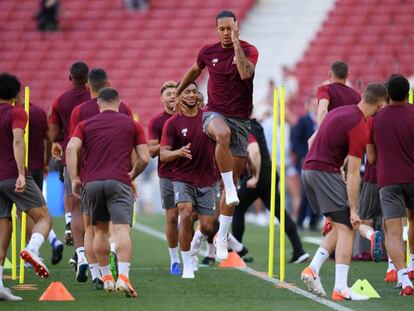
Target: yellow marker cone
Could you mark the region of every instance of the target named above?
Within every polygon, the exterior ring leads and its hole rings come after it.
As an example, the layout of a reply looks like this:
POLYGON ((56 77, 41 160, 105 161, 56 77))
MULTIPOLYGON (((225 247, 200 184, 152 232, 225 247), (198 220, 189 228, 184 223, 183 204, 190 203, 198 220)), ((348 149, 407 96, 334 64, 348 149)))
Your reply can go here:
POLYGON ((352 287, 352 290, 357 293, 368 297, 371 298, 381 298, 379 294, 378 293, 366 279, 362 280, 358 279, 354 284, 352 287))
POLYGON ((3 269, 12 269, 12 264, 8 259, 7 257, 5 260, 3 269))

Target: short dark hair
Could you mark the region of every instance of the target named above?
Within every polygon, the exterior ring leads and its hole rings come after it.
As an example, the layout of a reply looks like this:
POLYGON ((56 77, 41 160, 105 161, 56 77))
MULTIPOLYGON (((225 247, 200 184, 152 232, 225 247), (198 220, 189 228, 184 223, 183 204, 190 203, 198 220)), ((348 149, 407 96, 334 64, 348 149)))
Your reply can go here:
POLYGON ((404 101, 407 97, 409 93, 410 88, 410 84, 408 80, 402 75, 393 75, 387 82, 387 89, 388 95, 392 101, 404 101))
POLYGON ((107 86, 108 78, 107 73, 101 68, 94 68, 89 72, 88 79, 88 84, 91 88, 92 90, 96 92, 103 88, 107 86))
POLYGON ((21 87, 21 84, 17 77, 13 75, 6 73, 1 73, 0 76, 0 98, 4 100, 8 100, 8 101, 16 97, 20 91, 21 87))
POLYGON ((78 85, 86 84, 88 79, 89 68, 88 68, 87 64, 81 61, 80 61, 73 63, 70 68, 70 72, 71 78, 74 83, 78 85))
POLYGON ((112 103, 119 101, 119 94, 117 90, 113 88, 107 87, 100 90, 97 97, 99 102, 112 103))
POLYGON ((233 18, 235 22, 236 21, 237 21, 236 15, 231 11, 229 10, 224 10, 220 12, 216 15, 216 25, 218 20, 218 19, 223 18, 233 18))
POLYGON ((331 66, 331 70, 336 77, 340 79, 345 79, 348 77, 348 73, 349 67, 348 69, 348 64, 343 61, 335 61, 331 66))
POLYGON ((363 101, 369 104, 376 104, 380 101, 386 101, 387 97, 387 91, 385 85, 382 83, 371 83, 366 86, 366 87, 363 93, 363 101))

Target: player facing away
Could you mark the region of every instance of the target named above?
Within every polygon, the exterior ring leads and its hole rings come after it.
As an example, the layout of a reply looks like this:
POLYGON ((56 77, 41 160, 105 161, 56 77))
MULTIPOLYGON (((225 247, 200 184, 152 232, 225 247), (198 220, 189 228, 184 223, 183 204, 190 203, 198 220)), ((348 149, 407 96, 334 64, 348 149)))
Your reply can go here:
POLYGON ((0 154, 0 226, 1 230, 0 239, 0 299, 17 301, 22 299, 12 294, 10 290, 3 285, 3 268, 12 232, 11 212, 13 203, 20 207, 34 222, 30 240, 26 247, 20 253, 20 257, 31 264, 38 275, 42 277, 49 277, 49 271, 39 255, 39 249, 49 233, 51 226, 51 219, 42 194, 31 176, 26 176, 25 159, 26 150, 24 140, 24 130, 28 120, 27 114, 21 107, 13 105, 18 99, 21 86, 20 82, 15 76, 5 73, 0 73, 0 139, 1 143, 0 154))
POLYGON ((408 95, 410 87, 409 81, 401 75, 394 75, 387 83, 387 91, 391 102, 378 113, 373 122, 373 139, 368 146, 369 159, 372 163, 376 163, 377 169, 378 186, 380 195, 380 203, 383 215, 385 233, 387 244, 387 251, 393 262, 398 274, 398 281, 402 283, 402 289, 399 295, 413 295, 413 285, 409 278, 414 279, 414 122, 414 107, 408 103, 408 95), (408 234, 410 250, 410 260, 408 270, 405 261, 404 251, 402 247, 402 220, 406 216, 410 227, 408 234))
POLYGON ((216 30, 220 38, 220 42, 203 47, 199 52, 196 63, 187 71, 177 89, 176 96, 180 96, 184 89, 200 75, 203 69, 207 67, 209 73, 208 90, 208 102, 206 106, 206 110, 203 114, 203 125, 206 132, 216 143, 215 152, 215 157, 224 185, 224 189, 220 205, 220 225, 216 241, 216 258, 223 261, 228 257, 227 244, 227 235, 230 227, 235 206, 239 204, 236 186, 242 172, 247 154, 248 136, 250 129, 250 118, 252 110, 253 79, 258 56, 257 48, 244 41, 239 40, 238 26, 235 14, 229 11, 222 11, 216 17, 216 30))
POLYGON ((66 222, 65 233, 65 242, 70 245, 74 244, 76 251, 77 258, 86 261, 83 238, 84 238, 84 230, 82 216, 80 210, 80 203, 78 198, 72 196, 70 177, 66 169, 65 156, 66 146, 70 138, 69 134, 69 130, 71 114, 73 109, 90 98, 90 94, 86 86, 89 69, 87 65, 83 62, 76 62, 71 65, 69 78, 74 86, 56 98, 53 103, 49 120, 50 137, 53 143, 52 150, 52 155, 59 158, 61 155, 64 166, 64 174, 65 195, 65 218, 66 222))
MULTIPOLYGON (((170 274, 175 275, 181 275, 181 271, 178 244, 178 210, 174 201, 174 191, 171 176, 172 162, 161 162, 159 158, 158 159, 158 169, 159 183, 162 206, 166 213, 166 234, 169 254, 170 256, 170 274)), ((151 157, 158 157, 160 153, 160 145, 164 124, 174 114, 175 106, 175 93, 177 85, 176 81, 167 81, 163 83, 160 91, 161 95, 160 100, 165 109, 150 120, 148 130, 149 134, 148 143, 151 157)))
POLYGON ((386 98, 386 90, 383 85, 374 83, 367 86, 364 92, 362 101, 357 105, 351 105, 338 108, 327 114, 319 129, 303 165, 302 178, 305 191, 314 212, 321 213, 330 220, 334 228, 325 237, 308 267, 303 270, 301 277, 312 293, 321 296, 326 296, 319 277, 319 270, 331 252, 335 251, 336 269, 334 290, 332 296, 332 300, 365 300, 369 298, 358 294, 348 288, 347 280, 352 254, 354 231, 362 224, 357 212, 360 183, 360 165, 368 139, 369 131, 366 119, 375 114, 386 98), (347 180, 346 184, 340 173, 340 169, 347 156, 348 160, 347 180))
POLYGON ((119 112, 120 102, 118 92, 111 88, 104 88, 98 94, 98 102, 101 113, 80 123, 76 128, 67 148, 68 167, 72 182, 72 190, 78 195, 82 186, 88 205, 84 208, 89 209, 95 233, 93 244, 95 254, 99 264, 105 290, 109 292, 116 290, 124 292, 127 297, 136 297, 137 295, 129 280, 129 274, 132 252, 132 244, 130 234, 130 227, 132 223, 133 207, 132 181, 144 170, 149 160, 149 152, 144 132, 141 126, 129 117, 119 112), (110 245, 109 240, 109 221, 113 223, 117 248, 119 277, 116 283, 110 271, 109 262, 110 245), (138 156, 134 166, 130 171, 131 153, 134 148, 138 156), (79 175, 78 164, 83 161, 82 182, 79 175), (79 153, 82 148, 82 159, 79 158, 79 153))
POLYGON ((197 104, 197 86, 193 81, 182 93, 180 99, 180 112, 172 116, 165 124, 162 135, 160 157, 162 162, 173 162, 172 175, 175 197, 175 202, 180 215, 179 240, 183 262, 183 271, 182 278, 189 279, 194 278, 194 269, 190 250, 191 246, 193 219, 192 215, 193 211, 197 212, 201 231, 204 236, 208 236, 212 230, 216 219, 215 212, 215 193, 214 186, 218 178, 215 165, 214 154, 214 145, 204 131, 202 124, 202 113, 197 104))

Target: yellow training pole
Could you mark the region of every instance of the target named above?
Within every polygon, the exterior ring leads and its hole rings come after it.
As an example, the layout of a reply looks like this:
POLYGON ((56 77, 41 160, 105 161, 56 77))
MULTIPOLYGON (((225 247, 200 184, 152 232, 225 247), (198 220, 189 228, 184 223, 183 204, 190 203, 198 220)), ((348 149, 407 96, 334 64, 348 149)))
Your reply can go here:
POLYGON ((413 89, 410 89, 409 94, 409 103, 412 104, 414 103, 414 94, 413 89))
MULTIPOLYGON (((29 108, 30 88, 27 86, 25 86, 25 90, 24 107, 28 117, 28 121, 25 128, 24 138, 25 146, 25 166, 27 169, 28 165, 28 158, 29 136, 29 119, 30 117, 29 112, 29 108)), ((26 213, 22 211, 21 222, 21 238, 20 249, 22 250, 25 248, 26 244, 26 213)), ((25 275, 25 271, 24 260, 20 258, 20 269, 19 284, 23 284, 24 283, 25 275)))
POLYGON ((278 107, 279 97, 278 90, 276 87, 274 90, 273 121, 273 126, 272 149, 272 156, 271 179, 271 197, 269 227, 269 246, 268 269, 268 276, 273 278, 274 249, 274 222, 276 194, 277 193, 276 184, 276 177, 277 155, 277 134, 278 112, 278 107))
POLYGON ((285 161, 286 163, 285 154, 285 90, 284 86, 280 86, 280 134, 281 140, 280 149, 280 190, 280 281, 284 282, 285 276, 285 161))
POLYGON ((17 211, 16 206, 17 205, 13 204, 12 211, 12 239, 11 244, 12 250, 11 248, 11 253, 12 261, 11 259, 12 265, 12 280, 16 280, 17 278, 17 228, 16 223, 17 211))
MULTIPOLYGON (((409 230, 409 223, 407 219, 407 232, 406 249, 406 264, 408 267, 410 260, 410 255, 409 238, 408 232, 409 230)), ((409 103, 412 104, 414 103, 414 94, 413 89, 410 89, 409 94, 409 103)))

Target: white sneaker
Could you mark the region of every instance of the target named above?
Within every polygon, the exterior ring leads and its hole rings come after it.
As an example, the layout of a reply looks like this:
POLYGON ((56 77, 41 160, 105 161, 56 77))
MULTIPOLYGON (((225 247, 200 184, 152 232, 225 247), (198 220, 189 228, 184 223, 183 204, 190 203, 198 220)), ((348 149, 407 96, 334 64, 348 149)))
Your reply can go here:
POLYGON ((77 264, 76 279, 79 282, 83 283, 87 281, 88 277, 87 273, 89 266, 87 261, 85 257, 79 257, 78 260, 77 264))
POLYGON ((49 272, 41 257, 33 251, 26 248, 20 252, 20 257, 26 262, 30 263, 34 269, 36 274, 43 278, 48 278, 49 276, 49 272))
POLYGON ((184 269, 183 271, 182 278, 185 279, 193 279, 195 278, 194 271, 191 269, 184 269))
POLYGON ((227 259, 228 255, 228 246, 227 239, 219 238, 218 238, 213 242, 215 243, 216 251, 216 260, 221 261, 223 261, 227 259))
POLYGON ((199 266, 198 268, 199 263, 199 259, 197 255, 196 256, 192 256, 193 271, 195 272, 199 270, 199 266))
POLYGON ((4 287, 0 287, 0 300, 7 301, 22 301, 23 299, 21 297, 13 295, 9 288, 4 287))
POLYGON ((364 295, 359 294, 355 292, 348 288, 347 290, 343 291, 338 291, 334 290, 332 294, 332 300, 337 301, 351 300, 358 301, 362 301, 369 300, 369 297, 364 295))
POLYGON ((309 291, 316 295, 320 297, 326 297, 326 292, 325 292, 321 283, 321 280, 319 276, 311 267, 307 267, 302 271, 301 275, 301 279, 307 286, 309 291))
POLYGON ((234 189, 229 191, 225 193, 226 203, 227 206, 235 206, 239 204, 240 202, 237 194, 237 190, 235 187, 234 189))
POLYGON ((192 241, 191 243, 190 254, 191 256, 195 256, 199 254, 202 244, 206 237, 202 236, 200 238, 192 241))

